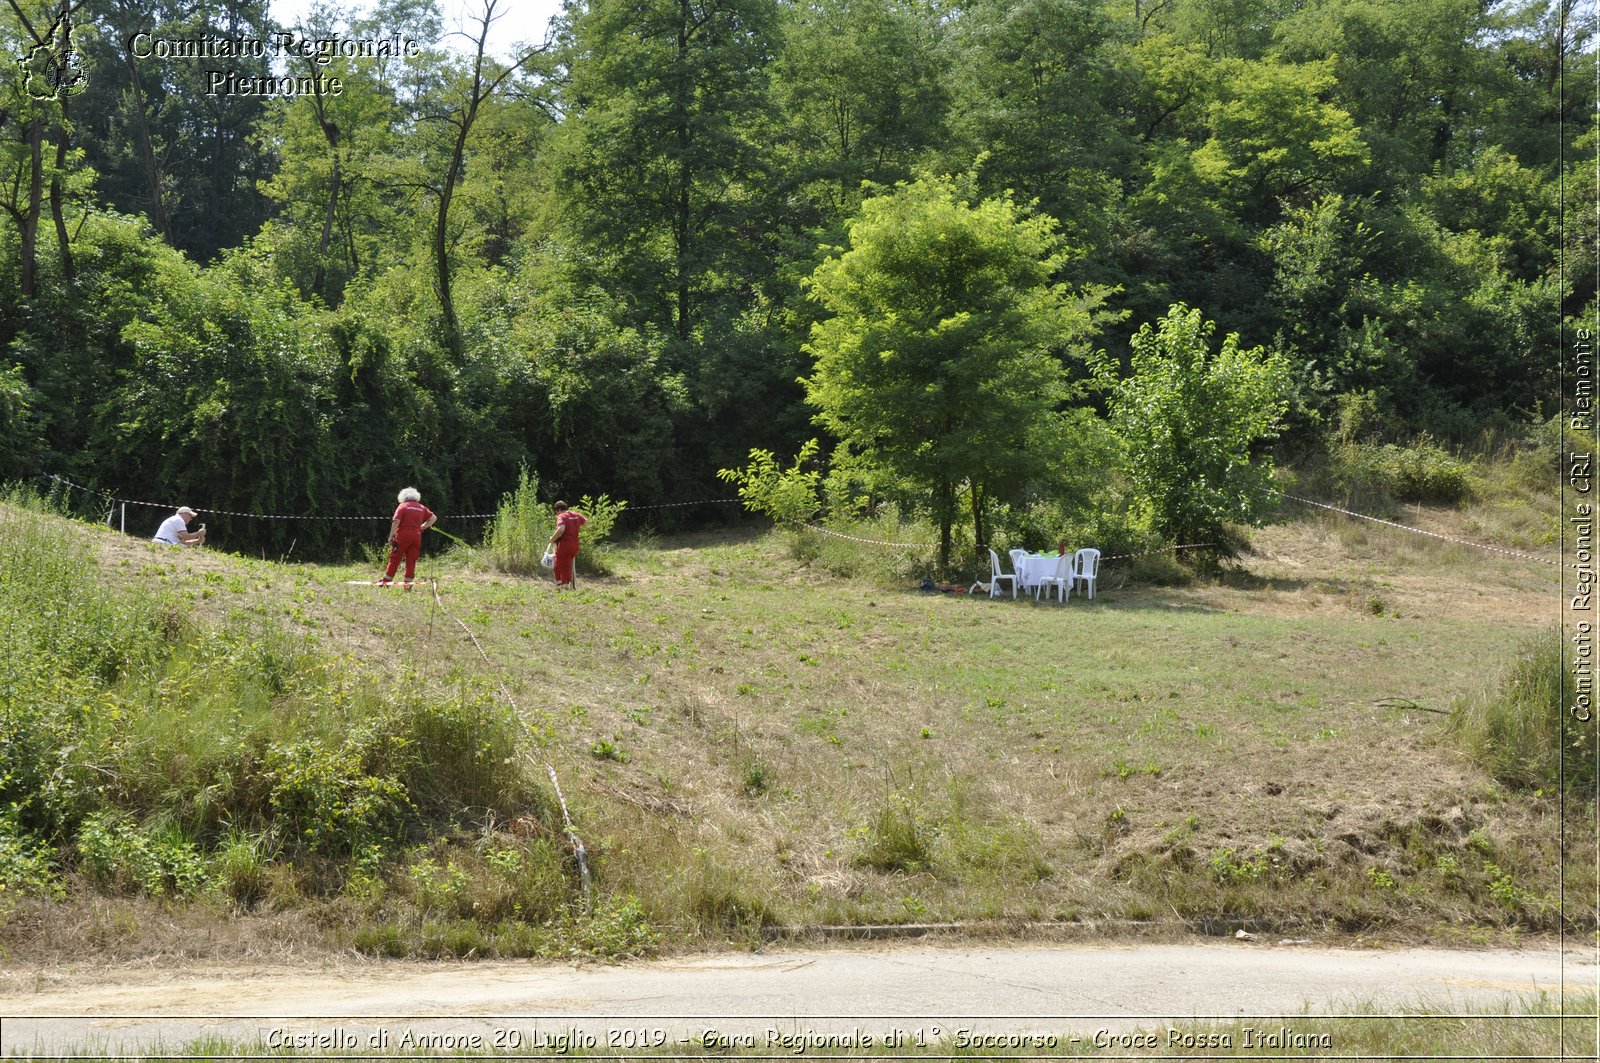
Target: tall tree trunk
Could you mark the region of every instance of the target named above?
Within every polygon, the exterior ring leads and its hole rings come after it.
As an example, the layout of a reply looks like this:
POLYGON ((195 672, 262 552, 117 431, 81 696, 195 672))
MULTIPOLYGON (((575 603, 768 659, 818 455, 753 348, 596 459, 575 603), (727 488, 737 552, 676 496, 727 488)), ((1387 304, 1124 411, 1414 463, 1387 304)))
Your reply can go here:
POLYGON ((61 175, 65 170, 69 149, 67 97, 64 93, 60 101, 61 117, 56 129, 56 144, 55 163, 50 182, 50 207, 56 235, 63 278, 69 282, 75 280, 75 267, 71 249, 71 243, 64 216, 64 192, 61 175))
POLYGON ((949 572, 952 547, 952 532, 953 520, 956 510, 956 484, 946 482, 938 485, 936 492, 938 507, 938 519, 940 527, 940 568, 942 572, 949 572))
POLYGON ((687 341, 691 333, 690 314, 689 257, 691 237, 691 196, 692 170, 689 160, 690 134, 688 122, 689 93, 687 67, 688 46, 692 15, 689 0, 679 0, 679 18, 677 30, 677 51, 678 65, 675 87, 675 137, 678 148, 677 189, 673 221, 675 248, 676 296, 676 332, 679 339, 687 341))
POLYGON ((983 555, 987 544, 987 534, 984 526, 983 517, 985 500, 981 486, 978 482, 973 482, 970 489, 971 493, 971 502, 975 536, 975 548, 980 559, 983 555))
POLYGON ((441 190, 433 240, 436 275, 436 285, 445 332, 446 345, 452 359, 459 361, 462 351, 459 323, 452 299, 448 239, 448 216, 455 189, 463 164, 465 142, 477 105, 475 84, 473 100, 461 121, 441 190))
POLYGON ((131 49, 131 37, 126 0, 119 0, 117 7, 120 39, 123 43, 122 50, 129 77, 139 145, 151 198, 150 219, 157 232, 169 245, 174 242, 164 189, 164 175, 157 159, 149 127, 148 115, 137 65, 131 49))
POLYGON ((338 127, 328 118, 319 80, 313 80, 314 92, 313 100, 318 121, 332 154, 332 167, 328 202, 318 248, 316 269, 312 287, 315 292, 332 305, 324 288, 326 272, 326 259, 331 242, 342 185, 342 176, 338 127))
POLYGON ((331 301, 325 289, 326 259, 331 241, 341 187, 341 170, 339 153, 335 151, 333 157, 329 196, 317 254, 317 262, 312 289, 331 305, 331 301))
POLYGON ((29 122, 27 138, 29 151, 29 187, 26 207, 20 219, 21 254, 20 273, 21 294, 25 297, 36 295, 37 285, 36 265, 37 257, 37 236, 43 201, 43 141, 44 121, 43 116, 36 116, 29 122))

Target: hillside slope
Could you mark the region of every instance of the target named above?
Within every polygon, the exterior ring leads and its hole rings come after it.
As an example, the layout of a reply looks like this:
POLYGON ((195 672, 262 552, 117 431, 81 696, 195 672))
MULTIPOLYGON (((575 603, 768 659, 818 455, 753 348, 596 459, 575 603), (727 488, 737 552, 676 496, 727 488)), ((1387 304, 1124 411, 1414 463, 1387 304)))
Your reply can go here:
MULTIPOLYGON (((1389 532, 1314 520, 1263 529, 1242 567, 1218 580, 1175 587, 1129 587, 1111 566, 1095 599, 1040 606, 848 582, 793 561, 777 537, 731 533, 613 549, 610 576, 558 595, 545 583, 477 572, 469 550, 424 559, 425 585, 411 592, 348 585, 371 571, 159 549, 110 532, 31 515, 56 537, 90 545, 104 587, 149 596, 206 640, 268 630, 373 699, 519 714, 527 730, 495 732, 517 748, 517 780, 477 799, 437 793, 432 813, 344 846, 297 847, 280 821, 258 824, 258 886, 243 897, 217 885, 153 890, 125 876, 87 875, 75 823, 57 840, 65 898, 28 901, 12 912, 4 936, 21 953, 86 944, 115 952, 265 949, 290 921, 296 947, 354 946, 388 954, 518 954, 578 947, 607 953, 752 936, 762 928, 871 923, 1144 921, 1218 929, 1247 925, 1471 940, 1561 925, 1562 830, 1557 799, 1503 790, 1442 736, 1452 699, 1485 687, 1559 608, 1555 569, 1389 532), (596 902, 587 916, 545 767, 559 779, 593 876, 596 902), (208 926, 212 946, 154 926, 208 926), (101 933, 111 910, 131 913, 127 932, 101 933)), ((228 836, 218 828, 189 834, 200 864, 217 867, 228 836)), ((152 809, 110 789, 99 798, 148 828, 152 809)), ((1593 895, 1579 860, 1567 869, 1570 896, 1593 895)), ((1592 838, 1592 821, 1569 809, 1568 832, 1592 838)))

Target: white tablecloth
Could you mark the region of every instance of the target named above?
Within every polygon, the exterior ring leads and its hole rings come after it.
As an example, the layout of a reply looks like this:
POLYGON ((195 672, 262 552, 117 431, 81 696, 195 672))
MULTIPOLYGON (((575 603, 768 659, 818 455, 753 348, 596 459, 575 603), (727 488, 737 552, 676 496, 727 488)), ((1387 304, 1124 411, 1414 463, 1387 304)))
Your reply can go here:
MULTIPOLYGON (((1015 560, 1019 586, 1031 592, 1044 578, 1053 577, 1056 573, 1056 565, 1061 559, 1055 552, 1046 554, 1022 555, 1015 560)), ((1070 551, 1066 556, 1066 564, 1062 575, 1070 576, 1072 555, 1070 551)))

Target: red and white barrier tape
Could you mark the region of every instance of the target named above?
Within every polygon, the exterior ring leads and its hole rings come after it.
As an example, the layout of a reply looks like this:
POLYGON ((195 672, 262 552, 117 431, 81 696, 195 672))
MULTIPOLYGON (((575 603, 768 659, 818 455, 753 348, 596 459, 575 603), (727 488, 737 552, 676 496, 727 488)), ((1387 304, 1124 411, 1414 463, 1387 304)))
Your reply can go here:
POLYGON ((833 531, 806 521, 801 521, 803 526, 820 533, 838 538, 860 543, 904 549, 919 550, 934 549, 937 544, 907 544, 861 538, 833 531))
POLYGON ((1285 493, 1282 497, 1310 506, 1342 514, 1346 516, 1371 522, 1452 543, 1462 545, 1551 566, 1560 567, 1560 562, 1513 550, 1488 545, 1424 530, 1307 499, 1285 493))
MULTIPOLYGON (((342 516, 275 514, 241 511, 234 511, 196 507, 196 513, 276 520, 381 521, 389 521, 391 517, 370 515, 360 516, 342 516)), ((77 484, 55 474, 41 474, 42 478, 54 481, 83 492, 114 502, 163 509, 177 509, 177 503, 158 503, 121 497, 77 484)), ((631 512, 717 503, 740 502, 738 498, 721 498, 646 505, 627 505, 622 512, 631 512)), ((450 513, 450 519, 494 519, 498 513, 472 513, 464 514, 450 513)))

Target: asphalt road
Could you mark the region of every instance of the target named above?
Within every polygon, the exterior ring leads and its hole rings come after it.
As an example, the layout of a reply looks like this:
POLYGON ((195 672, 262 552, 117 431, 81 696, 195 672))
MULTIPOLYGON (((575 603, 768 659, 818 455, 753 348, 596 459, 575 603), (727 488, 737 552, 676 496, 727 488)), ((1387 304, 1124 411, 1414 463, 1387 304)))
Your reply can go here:
POLYGON ((1016 1039, 1054 1035, 1060 1042, 1110 1040, 1192 1017, 1245 1018, 1264 1031, 1317 1036, 1327 1016, 1421 1007, 1431 1014, 1514 1011, 1516 1001, 1541 993, 1594 991, 1597 977, 1594 949, 1563 954, 1554 948, 1472 951, 1426 949, 1346 950, 1252 942, 1206 944, 1003 948, 905 946, 714 955, 617 966, 568 966, 526 962, 354 963, 320 967, 0 971, 0 1055, 100 1052, 116 1055, 171 1051, 202 1037, 351 1055, 461 1046, 502 1057, 548 1055, 566 1048, 692 1047, 709 1039, 784 1055, 823 1055, 885 1039, 998 1038, 1016 1054, 1016 1039))

